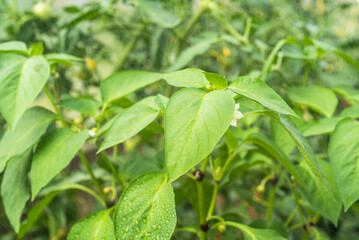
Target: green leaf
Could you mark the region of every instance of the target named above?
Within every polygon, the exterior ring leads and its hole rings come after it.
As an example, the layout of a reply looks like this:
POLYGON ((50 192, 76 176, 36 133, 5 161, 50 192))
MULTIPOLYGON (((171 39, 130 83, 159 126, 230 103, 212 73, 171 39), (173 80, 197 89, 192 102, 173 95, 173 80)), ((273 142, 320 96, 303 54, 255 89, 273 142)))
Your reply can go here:
POLYGON ((238 78, 231 83, 228 88, 232 91, 247 98, 251 99, 276 112, 297 117, 297 116, 294 112, 278 94, 268 86, 265 82, 258 78, 248 77, 249 76, 244 76, 238 78))
POLYGON ((205 88, 209 83, 205 77, 202 70, 193 68, 189 68, 187 69, 181 70, 169 73, 162 74, 161 77, 169 84, 178 87, 188 87, 201 88, 205 88))
POLYGON ((220 224, 231 226, 239 229, 243 232, 245 240, 285 240, 285 238, 275 231, 270 229, 258 229, 247 226, 243 224, 233 222, 229 222, 225 221, 220 224))
POLYGON ((314 136, 318 135, 329 134, 333 132, 336 126, 343 118, 344 117, 334 117, 332 118, 326 118, 311 122, 301 127, 301 131, 304 137, 314 136))
POLYGON ((329 89, 322 86, 311 86, 307 87, 293 87, 288 89, 288 95, 290 100, 300 105, 303 105, 308 107, 328 118, 332 117, 336 109, 338 102, 337 98, 333 91, 329 89))
POLYGON ((281 125, 274 120, 272 118, 270 122, 270 127, 272 138, 275 144, 285 155, 289 156, 295 147, 295 143, 293 141, 291 137, 281 125))
POLYGON ((46 206, 60 193, 58 190, 57 192, 53 192, 47 195, 33 207, 30 210, 27 215, 27 218, 25 222, 21 225, 20 230, 18 234, 18 239, 23 239, 23 238, 25 235, 31 228, 38 219, 46 206))
POLYGON ((228 129, 225 133, 225 141, 228 148, 230 150, 236 149, 239 145, 238 140, 234 134, 228 129))
POLYGON ((2 43, 0 45, 0 54, 5 53, 17 53, 21 54, 28 55, 28 52, 26 44, 24 42, 16 41, 12 41, 8 42, 2 43))
POLYGON ((76 111, 85 114, 94 116, 97 112, 98 108, 98 104, 94 99, 83 97, 72 97, 71 95, 67 95, 65 96, 61 96, 60 102, 60 106, 64 108, 76 111))
POLYGON ((70 231, 67 237, 68 240, 90 240, 88 239, 95 240, 111 240, 115 239, 113 222, 109 214, 111 210, 107 210, 99 212, 90 215, 82 219, 73 226, 70 231))
POLYGON ((0 55, 0 94, 1 98, 0 105, 0 111, 12 129, 15 127, 18 121, 28 106, 33 102, 44 86, 49 76, 50 72, 49 66, 46 60, 41 56, 35 56, 27 59, 22 56, 18 56, 0 55))
POLYGON ((304 183, 294 166, 290 159, 270 140, 265 136, 261 134, 251 134, 243 141, 246 143, 252 143, 257 145, 267 152, 267 154, 277 161, 282 165, 295 177, 299 184, 304 185, 304 183))
POLYGON ((301 195, 310 203, 306 207, 310 208, 316 212, 318 212, 323 216, 331 221, 337 226, 338 220, 340 213, 342 205, 339 193, 338 187, 335 180, 333 171, 330 164, 327 162, 322 160, 319 163, 322 173, 328 184, 331 190, 331 196, 329 196, 319 180, 308 167, 308 165, 303 162, 296 166, 296 169, 305 183, 305 186, 298 185, 301 195))
POLYGON ((329 156, 331 165, 334 170, 335 168, 334 174, 336 178, 340 193, 342 199, 345 207, 346 212, 352 204, 359 199, 359 185, 357 184, 359 180, 359 122, 354 120, 349 119, 345 119, 338 124, 335 130, 330 139, 329 148, 329 156))
POLYGON ((116 207, 114 216, 115 232, 116 239, 145 239, 149 240, 162 239, 170 239, 174 231, 176 224, 176 216, 174 194, 171 184, 167 182, 167 174, 160 172, 152 172, 144 175, 132 181, 122 194, 116 207))
POLYGON ((27 154, 20 155, 16 157, 10 161, 5 170, 3 179, 1 185, 1 194, 5 212, 15 232, 19 232, 20 226, 20 219, 24 208, 26 203, 30 199, 30 194, 28 190, 26 185, 28 172, 29 171, 30 159, 27 154))
POLYGON ((160 94, 159 93, 156 97, 155 101, 159 107, 162 111, 165 111, 166 108, 169 100, 166 96, 160 94))
POLYGON ((285 115, 270 111, 257 111, 257 113, 260 113, 270 117, 280 124, 287 132, 293 140, 302 156, 313 174, 320 184, 324 191, 329 197, 333 198, 333 195, 326 182, 322 174, 315 155, 307 140, 303 136, 297 128, 291 119, 285 115))
POLYGON ((72 65, 74 61, 75 62, 79 62, 84 60, 83 59, 70 55, 62 53, 50 53, 44 55, 45 59, 51 64, 55 63, 67 65, 72 65))
POLYGON ((31 45, 28 51, 29 51, 29 55, 32 56, 38 56, 43 54, 44 48, 43 43, 41 42, 37 43, 36 43, 32 45, 31 45))
POLYGON ((164 71, 169 72, 174 71, 184 67, 190 62, 197 56, 203 54, 208 51, 209 47, 210 48, 214 41, 213 39, 207 40, 208 39, 200 41, 200 42, 185 49, 171 66, 164 71))
POLYGON ((6 131, 0 142, 0 172, 2 172, 8 160, 14 156, 21 154, 35 144, 38 140, 45 132, 50 123, 56 119, 56 115, 53 113, 41 107, 34 107, 27 110, 23 115, 14 130, 12 131, 9 129, 6 131))
POLYGON ((354 105, 348 108, 346 108, 341 112, 339 116, 342 117, 348 117, 356 119, 359 118, 359 104, 355 105, 354 105))
POLYGON ((145 12, 148 17, 150 21, 155 23, 162 27, 167 28, 172 28, 177 26, 181 21, 182 20, 172 13, 164 9, 162 4, 163 3, 154 1, 148 0, 140 0, 139 3, 139 8, 145 12))
POLYGON ((171 182, 175 180, 197 164, 210 153, 228 128, 233 117, 235 104, 233 99, 229 93, 224 91, 216 90, 208 93, 202 90, 193 88, 188 88, 176 92, 170 99, 165 114, 165 153, 166 165, 169 175, 169 181, 171 182))
POLYGON ((342 85, 343 86, 336 86, 333 90, 343 97, 346 100, 350 102, 359 102, 359 90, 356 89, 350 86, 346 86, 342 85))
POLYGON ((204 74, 206 78, 215 88, 219 90, 224 89, 227 87, 228 83, 227 79, 226 79, 220 75, 215 73, 205 72, 204 73, 204 74))
POLYGON ((157 81, 161 79, 161 76, 157 73, 141 71, 126 71, 122 72, 113 74, 101 82, 100 86, 102 97, 103 103, 106 107, 110 102, 114 100, 122 97, 137 90, 157 81))
POLYGON ((123 142, 138 133, 147 126, 153 121, 154 121, 160 111, 151 107, 145 104, 141 104, 140 102, 126 109, 122 112, 119 115, 106 133, 105 138, 98 152, 98 153, 108 148, 123 142))
POLYGON ((68 165, 77 152, 82 146, 86 140, 88 136, 87 130, 85 130, 80 133, 75 133, 66 128, 60 128, 50 132, 45 135, 41 140, 37 148, 33 158, 30 175, 31 177, 32 201, 36 196, 41 188, 48 184, 53 177, 54 177, 63 169, 68 165))

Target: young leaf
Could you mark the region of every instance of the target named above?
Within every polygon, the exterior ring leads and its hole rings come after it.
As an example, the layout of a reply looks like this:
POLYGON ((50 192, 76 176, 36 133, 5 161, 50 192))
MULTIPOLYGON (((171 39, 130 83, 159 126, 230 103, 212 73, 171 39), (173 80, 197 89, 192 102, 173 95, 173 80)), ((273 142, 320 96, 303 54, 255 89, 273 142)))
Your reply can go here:
POLYGON ((349 119, 345 119, 338 124, 333 134, 330 139, 329 148, 329 156, 331 165, 333 169, 335 169, 334 173, 339 189, 341 197, 344 203, 345 211, 347 211, 352 204, 359 199, 359 188, 358 184, 359 178, 359 163, 358 165, 359 157, 359 122, 354 120, 349 119))
POLYGON ((338 103, 338 99, 332 90, 326 88, 321 86, 311 86, 307 87, 295 87, 289 88, 288 93, 289 98, 294 102, 298 104, 306 106, 323 115, 328 118, 332 117, 338 103))
POLYGON ((31 178, 32 200, 36 197, 41 188, 48 184, 53 177, 54 177, 63 169, 68 165, 77 152, 82 146, 86 140, 88 136, 88 132, 85 130, 80 133, 75 133, 66 128, 61 128, 50 132, 45 135, 41 140, 37 148, 32 161, 31 170, 30 174, 31 178))
POLYGON ((29 54, 28 53, 27 47, 25 43, 18 41, 12 41, 8 42, 5 42, 0 44, 0 54, 5 53, 17 53, 25 55, 29 54))
POLYGON ((30 199, 30 194, 28 190, 26 185, 28 172, 29 171, 30 159, 27 153, 15 157, 7 166, 5 171, 1 186, 1 194, 5 212, 9 220, 15 231, 15 232, 19 232, 20 226, 20 219, 24 208, 26 203, 30 199))
POLYGON ((147 15, 150 21, 155 23, 162 27, 167 28, 172 28, 176 26, 180 23, 181 19, 172 13, 164 9, 161 2, 159 2, 148 0, 140 0, 139 2, 139 6, 147 15))
POLYGON ((119 98, 124 96, 132 92, 144 87, 161 79, 160 74, 155 73, 151 72, 139 71, 123 71, 125 72, 116 73, 111 75, 101 82, 100 88, 102 96, 103 104, 108 105, 112 101, 119 98))
POLYGON ((19 56, 0 55, 0 94, 1 98, 0 105, 0 111, 12 129, 15 127, 18 121, 26 109, 38 95, 48 79, 50 72, 49 66, 46 60, 41 56, 35 56, 27 59, 19 55, 19 56))
POLYGON ((297 117, 297 116, 294 112, 278 94, 268 86, 265 82, 258 78, 248 77, 249 76, 244 76, 238 78, 231 83, 228 88, 232 91, 238 94, 253 100, 272 110, 276 111, 276 112, 297 117))
POLYGON ((0 142, 0 173, 2 172, 8 160, 13 156, 21 154, 35 144, 38 140, 45 132, 50 123, 56 119, 56 115, 53 113, 43 108, 39 107, 34 107, 27 110, 22 116, 14 130, 8 129, 5 133, 0 142))
POLYGON ((203 88, 210 84, 209 83, 203 74, 203 71, 199 69, 192 68, 188 68, 188 69, 181 70, 169 73, 162 74, 161 77, 169 84, 178 87, 186 87, 203 88))
POLYGON ((175 180, 197 164, 210 153, 228 128, 233 116, 235 103, 231 95, 227 92, 216 90, 208 93, 202 90, 193 88, 188 88, 176 92, 170 99, 165 114, 165 153, 166 165, 169 175, 169 181, 171 182, 175 180))
POLYGON ((28 51, 29 51, 29 55, 32 56, 38 56, 43 54, 44 48, 43 43, 41 42, 37 43, 36 43, 32 45, 31 45, 28 51))
POLYGON ((167 174, 160 172, 152 172, 144 175, 134 180, 125 190, 121 196, 117 205, 114 216, 115 233, 116 239, 120 240, 131 239, 146 239, 150 240, 161 239, 170 239, 174 231, 176 223, 176 216, 174 194, 171 184, 167 182, 167 174))
POLYGON ((76 97, 76 98, 69 95, 65 96, 67 97, 61 96, 60 106, 64 108, 76 111, 85 114, 94 116, 97 112, 98 108, 98 103, 94 100, 90 98, 80 97, 76 97))
POLYGON ((285 238, 275 231, 270 229, 258 229, 247 226, 243 224, 232 222, 222 222, 223 225, 226 225, 234 227, 240 229, 243 233, 245 237, 244 239, 247 240, 285 240, 285 238))
POLYGON ((101 146, 98 152, 100 152, 110 147, 123 142, 131 137, 135 135, 139 132, 149 124, 158 116, 159 110, 151 107, 145 104, 141 104, 140 102, 126 109, 122 112, 119 115, 111 126, 106 135, 104 141, 101 146))
POLYGON ((228 83, 227 79, 226 79, 220 75, 215 73, 205 72, 204 73, 204 74, 206 78, 215 88, 219 90, 224 89, 227 87, 228 83))
POLYGON ((67 240, 102 240, 107 239, 111 240, 115 239, 113 222, 109 214, 111 210, 106 210, 104 211, 98 212, 90 215, 82 219, 73 226, 70 231, 67 237, 67 240))

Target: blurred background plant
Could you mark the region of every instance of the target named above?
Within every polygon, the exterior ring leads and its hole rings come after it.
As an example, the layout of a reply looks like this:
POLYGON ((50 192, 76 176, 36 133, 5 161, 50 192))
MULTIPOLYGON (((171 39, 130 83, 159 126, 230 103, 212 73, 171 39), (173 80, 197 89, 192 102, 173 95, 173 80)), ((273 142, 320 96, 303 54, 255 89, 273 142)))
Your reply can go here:
MULTIPOLYGON (((67 53, 85 60, 77 64, 52 65, 50 83, 56 101, 60 101, 67 94, 92 97, 100 102, 99 83, 113 72, 125 70, 146 70, 158 72, 167 72, 189 67, 199 68, 205 71, 218 73, 230 80, 243 75, 259 77, 283 96, 303 119, 295 122, 309 140, 316 154, 322 159, 328 159, 328 136, 333 130, 343 110, 351 106, 350 115, 359 117, 358 107, 359 95, 358 61, 359 55, 359 3, 354 0, 297 0, 202 0, 166 1, 105 0, 101 1, 71 0, 36 1, 26 0, 0 0, 0 42, 15 40, 26 42, 28 46, 41 42, 45 53, 67 53)), ((291 194, 291 181, 281 177, 276 184, 281 169, 274 166, 271 159, 255 150, 242 157, 248 161, 239 161, 231 167, 230 173, 221 184, 216 209, 225 216, 239 218, 255 227, 267 227, 275 229, 289 239, 356 239, 359 233, 359 206, 356 202, 346 214, 342 214, 337 227, 317 214, 300 199, 297 193, 291 194), (270 199, 271 182, 280 197, 276 198, 273 216, 266 219, 265 215, 270 199), (314 231, 307 230, 315 225, 314 231)), ((27 239, 63 239, 70 227, 78 218, 93 210, 93 202, 78 194, 69 193, 58 198, 49 205, 27 239), (75 204, 73 198, 80 200, 75 204)), ((163 166, 163 156, 155 151, 163 143, 150 137, 154 134, 149 130, 121 144, 112 161, 124 164, 120 174, 124 181, 128 181, 141 174, 163 166)), ((270 120, 249 116, 240 120, 240 127, 231 129, 235 138, 244 139, 251 133, 262 133, 270 136, 277 145, 295 161, 299 161, 299 155, 289 137, 270 120)), ((187 179, 181 179, 175 183, 178 218, 178 229, 196 224, 196 215, 189 206, 196 206, 195 183, 187 179)), ((176 90, 159 82, 124 98, 117 104, 121 107, 129 106, 138 99, 160 92, 168 96, 176 90)), ((1 207, 0 212, 0 231, 3 239, 13 239, 14 235, 1 207)), ((237 229, 211 230, 212 239, 238 239, 237 229)), ((228 155, 228 146, 223 142, 217 150, 220 157, 214 161, 219 162, 228 155)), ((97 161, 99 175, 106 179, 106 173, 100 159, 93 154, 92 161, 97 161)), ((177 231, 173 239, 193 239, 193 235, 185 231, 177 231)), ((40 96, 34 104, 52 108, 45 96, 40 96)), ((67 114, 81 124, 87 120, 78 115, 67 114)), ((5 121, 0 117, 0 136, 5 132, 5 121)), ((253 102, 246 102, 247 106, 259 107, 253 102)), ((80 178, 79 172, 74 178, 80 178)))

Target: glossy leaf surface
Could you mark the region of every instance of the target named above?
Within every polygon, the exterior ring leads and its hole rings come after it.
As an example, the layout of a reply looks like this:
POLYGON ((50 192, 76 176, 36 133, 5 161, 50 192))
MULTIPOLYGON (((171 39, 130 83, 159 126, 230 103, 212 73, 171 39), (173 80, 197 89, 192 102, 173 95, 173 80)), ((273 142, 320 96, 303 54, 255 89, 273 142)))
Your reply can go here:
POLYGON ((117 240, 144 239, 150 240, 165 239, 170 239, 174 231, 176 223, 176 216, 174 194, 171 184, 167 182, 167 174, 160 172, 152 172, 144 175, 132 181, 121 196, 117 205, 114 216, 115 234, 117 240))
POLYGON ((232 119, 234 112, 234 100, 228 92, 220 91, 213 91, 208 93, 202 90, 193 88, 189 88, 178 91, 170 98, 165 114, 165 153, 166 165, 169 175, 169 182, 173 181, 185 173, 191 168, 198 164, 202 160, 210 153, 228 128, 232 119))

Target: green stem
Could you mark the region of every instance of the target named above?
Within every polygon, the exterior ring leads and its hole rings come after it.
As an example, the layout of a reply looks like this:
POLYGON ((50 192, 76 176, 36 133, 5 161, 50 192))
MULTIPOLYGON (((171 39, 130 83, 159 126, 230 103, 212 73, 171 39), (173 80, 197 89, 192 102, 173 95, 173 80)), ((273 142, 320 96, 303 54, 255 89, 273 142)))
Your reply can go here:
MULTIPOLYGON (((239 33, 229 22, 221 18, 220 19, 220 20, 222 24, 228 32, 240 42, 247 43, 248 41, 248 39, 244 36, 239 33)), ((250 29, 250 25, 248 26, 247 24, 245 31, 247 31, 248 36, 249 35, 250 29)))
MULTIPOLYGON (((113 175, 113 176, 116 180, 121 186, 123 190, 127 187, 126 186, 124 182, 119 177, 117 173, 116 169, 107 155, 103 150, 101 153, 101 154, 106 163, 110 169, 113 175)), ((96 144, 99 148, 100 146, 100 145, 97 141, 96 144)))
POLYGON ((269 55, 264 64, 263 70, 262 71, 261 78, 264 82, 265 80, 267 75, 270 70, 270 69, 275 57, 280 49, 281 49, 281 47, 287 43, 287 39, 281 39, 281 40, 277 42, 277 43, 269 55))
POLYGON ((78 153, 80 158, 82 162, 89 174, 93 183, 99 192, 104 202, 107 203, 107 198, 101 186, 98 181, 94 175, 94 174, 91 168, 87 159, 81 149, 80 151, 79 149, 78 153))
POLYGON ((295 208, 288 217, 285 223, 285 226, 288 226, 293 219, 298 210, 299 209, 295 208))
MULTIPOLYGON (((49 99, 56 112, 61 119, 64 119, 61 112, 58 107, 55 103, 55 101, 51 93, 47 87, 46 84, 43 88, 43 89, 45 93, 49 99)), ((64 126, 64 127, 68 127, 67 122, 66 124, 66 120, 62 120, 62 122, 64 126)))
POLYGON ((218 189, 219 187, 217 182, 216 181, 214 187, 212 197, 208 211, 206 219, 208 222, 212 217, 215 205, 218 192, 218 189))
POLYGON ((176 56, 178 56, 183 47, 185 41, 189 33, 193 27, 194 25, 199 19, 203 13, 207 10, 209 1, 205 1, 204 3, 201 3, 200 7, 197 12, 193 15, 189 22, 189 23, 182 33, 178 33, 177 35, 179 38, 179 42, 176 51, 176 56))
POLYGON ((276 185, 272 186, 271 186, 269 198, 269 201, 267 211, 267 221, 270 221, 271 220, 271 216, 273 211, 275 200, 276 185))
MULTIPOLYGON (((200 224, 201 226, 205 226, 207 222, 206 220, 206 216, 204 202, 204 194, 203 183, 203 179, 199 180, 201 181, 197 181, 197 188, 198 198, 199 216, 200 224)), ((200 171, 204 174, 206 170, 207 165, 209 160, 209 156, 207 156, 203 161, 202 165, 201 166, 200 171)), ((207 232, 202 230, 202 228, 201 227, 200 236, 200 240, 206 240, 207 238, 207 232)))
POLYGON ((146 25, 145 24, 141 24, 136 30, 136 31, 132 38, 130 42, 128 42, 128 43, 123 50, 121 55, 118 61, 115 66, 115 70, 119 70, 122 66, 127 57, 130 53, 135 45, 140 36, 143 32, 144 29, 146 25))

